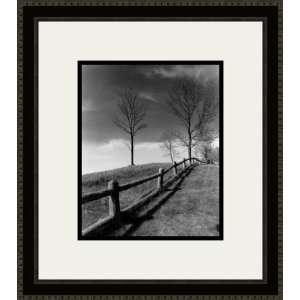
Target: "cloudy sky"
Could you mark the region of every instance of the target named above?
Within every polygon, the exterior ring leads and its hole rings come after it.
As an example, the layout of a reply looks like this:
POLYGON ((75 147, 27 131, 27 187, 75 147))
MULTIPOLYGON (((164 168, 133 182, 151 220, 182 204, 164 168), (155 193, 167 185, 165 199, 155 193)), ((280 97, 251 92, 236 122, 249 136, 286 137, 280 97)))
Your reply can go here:
MULTIPOLYGON (((166 102, 169 90, 177 77, 183 75, 193 77, 204 82, 211 80, 218 82, 219 66, 215 65, 82 65, 82 174, 126 166, 130 164, 130 153, 127 143, 129 139, 128 135, 115 126, 111 119, 117 112, 118 92, 128 88, 134 89, 138 94, 141 101, 146 101, 148 106, 146 121, 148 127, 139 132, 135 139, 135 164, 143 164, 153 162, 166 162, 170 160, 161 150, 159 141, 163 133, 168 130, 178 130, 180 126, 177 119, 173 116, 166 102)), ((178 160, 183 157, 187 157, 186 151, 180 149, 178 160)))

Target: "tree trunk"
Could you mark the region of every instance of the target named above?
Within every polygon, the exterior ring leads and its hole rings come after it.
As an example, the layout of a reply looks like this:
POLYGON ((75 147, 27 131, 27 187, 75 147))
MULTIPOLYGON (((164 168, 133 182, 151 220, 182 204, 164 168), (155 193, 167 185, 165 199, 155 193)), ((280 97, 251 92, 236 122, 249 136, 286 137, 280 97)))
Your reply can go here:
POLYGON ((190 160, 192 156, 191 149, 191 144, 189 143, 188 152, 188 156, 190 160))
POLYGON ((208 162, 208 150, 206 146, 205 145, 204 152, 204 157, 206 162, 208 162))
POLYGON ((174 159, 173 160, 172 150, 170 150, 170 156, 172 165, 173 165, 174 159))
POLYGON ((188 140, 189 138, 188 143, 188 158, 191 159, 192 155, 192 136, 190 132, 188 134, 188 140))
POLYGON ((133 167, 134 163, 134 138, 132 134, 131 136, 131 164, 133 167))

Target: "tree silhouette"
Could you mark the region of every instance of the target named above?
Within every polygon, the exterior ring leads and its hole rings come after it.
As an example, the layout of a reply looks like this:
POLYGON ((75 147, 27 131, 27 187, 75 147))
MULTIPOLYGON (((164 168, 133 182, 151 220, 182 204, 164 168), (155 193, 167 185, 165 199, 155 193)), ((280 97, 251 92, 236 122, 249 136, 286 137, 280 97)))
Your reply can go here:
POLYGON ((143 102, 141 100, 138 96, 137 92, 132 89, 126 89, 118 94, 119 98, 118 105, 118 115, 114 116, 113 121, 116 126, 121 129, 125 132, 130 136, 130 145, 131 161, 131 165, 134 165, 134 141, 135 137, 139 131, 147 127, 147 125, 144 121, 146 116, 147 110, 147 105, 143 102))
POLYGON ((160 140, 161 142, 161 148, 165 153, 166 155, 170 157, 170 158, 172 165, 175 159, 178 154, 176 150, 176 136, 173 132, 169 131, 165 131, 167 132, 164 132, 160 140))
POLYGON ((218 88, 215 81, 209 81, 205 87, 205 92, 202 96, 202 100, 197 110, 197 122, 195 128, 196 135, 196 139, 201 142, 211 142, 219 135, 218 131, 215 126, 212 126, 215 120, 218 115, 219 111, 218 109, 219 105, 218 88))
POLYGON ((198 106, 202 99, 203 89, 203 85, 195 80, 189 77, 180 77, 175 80, 175 82, 169 92, 167 102, 172 112, 177 118, 180 122, 183 129, 183 133, 177 134, 177 137, 181 142, 188 150, 188 157, 191 158, 192 154, 192 149, 194 145, 193 141, 196 136, 197 126, 196 114, 198 106))

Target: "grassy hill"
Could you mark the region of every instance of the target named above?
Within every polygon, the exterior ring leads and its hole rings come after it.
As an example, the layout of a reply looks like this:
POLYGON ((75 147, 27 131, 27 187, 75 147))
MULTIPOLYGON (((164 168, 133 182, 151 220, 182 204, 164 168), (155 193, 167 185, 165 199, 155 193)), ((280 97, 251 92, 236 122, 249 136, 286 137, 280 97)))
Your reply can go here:
POLYGON ((193 169, 188 177, 182 183, 174 195, 147 219, 136 228, 132 235, 135 236, 218 236, 220 223, 219 216, 220 203, 219 178, 219 166, 215 165, 202 165, 193 169))
MULTIPOLYGON (((106 189, 109 181, 113 179, 118 181, 120 185, 137 180, 157 173, 159 168, 167 168, 171 165, 167 163, 153 163, 151 164, 147 164, 134 166, 130 166, 107 171, 86 174, 82 176, 82 195, 86 194, 86 193, 98 191, 106 189)), ((100 218, 108 215, 108 210, 107 197, 83 205, 82 214, 82 224, 84 228, 98 220, 100 218)), ((134 200, 138 198, 146 192, 156 187, 156 179, 155 179, 121 193, 120 194, 120 202, 121 208, 128 206, 134 200)), ((173 175, 169 171, 168 176, 173 175)))

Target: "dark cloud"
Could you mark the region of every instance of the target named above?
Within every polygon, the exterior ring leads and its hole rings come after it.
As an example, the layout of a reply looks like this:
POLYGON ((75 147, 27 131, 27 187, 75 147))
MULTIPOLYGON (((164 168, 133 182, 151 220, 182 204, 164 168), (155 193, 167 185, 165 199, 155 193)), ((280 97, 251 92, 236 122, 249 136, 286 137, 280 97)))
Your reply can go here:
POLYGON ((137 136, 137 142, 157 142, 164 130, 178 128, 178 122, 170 112, 166 103, 167 93, 176 77, 181 75, 194 77, 204 82, 210 80, 218 81, 218 66, 212 65, 83 65, 82 82, 82 127, 83 143, 96 144, 102 144, 114 139, 125 139, 129 138, 112 123, 112 116, 116 113, 118 92, 125 88, 131 88, 137 91, 143 101, 147 101, 149 108, 147 118, 148 127, 137 136))

